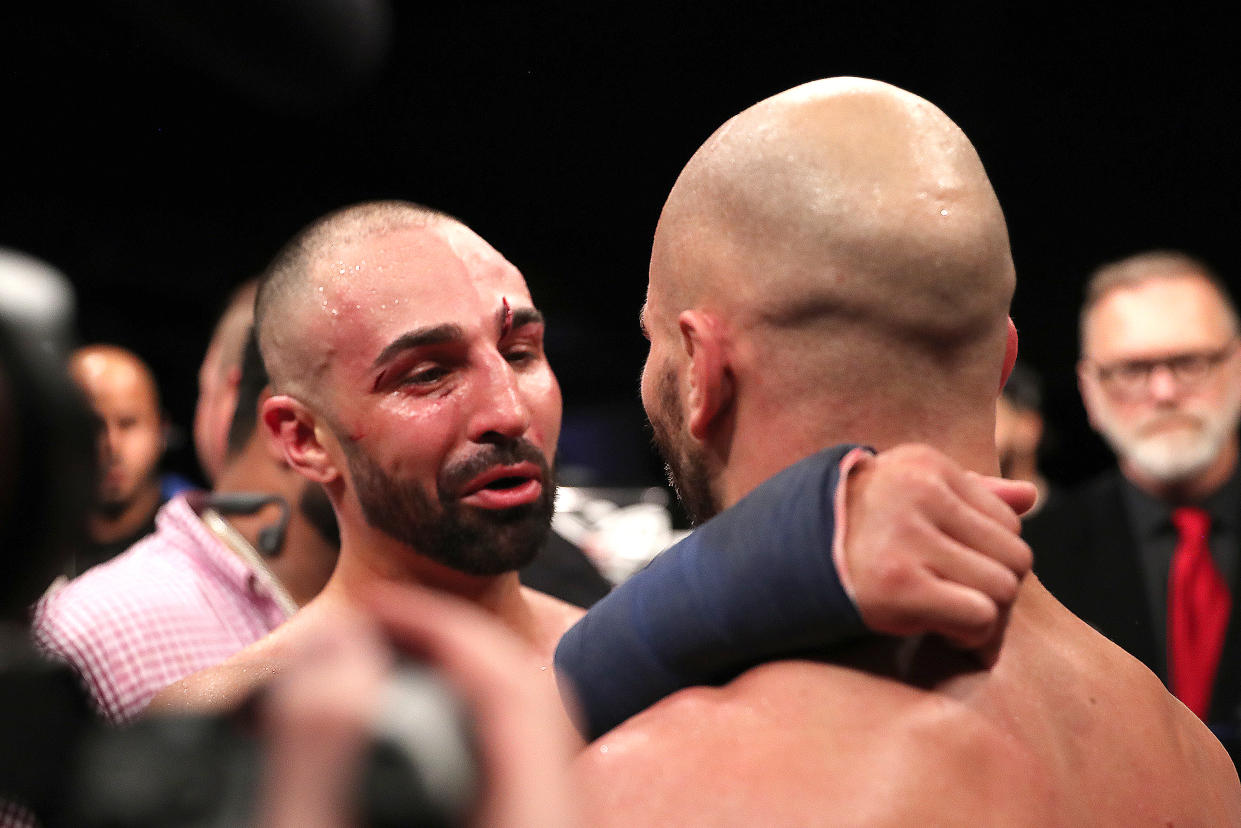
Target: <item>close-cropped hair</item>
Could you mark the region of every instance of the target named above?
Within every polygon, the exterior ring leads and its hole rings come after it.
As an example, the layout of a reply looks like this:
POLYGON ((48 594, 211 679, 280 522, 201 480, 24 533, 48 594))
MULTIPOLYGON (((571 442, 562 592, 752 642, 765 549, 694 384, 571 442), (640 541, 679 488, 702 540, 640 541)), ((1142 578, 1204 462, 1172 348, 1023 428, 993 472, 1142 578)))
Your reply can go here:
MULTIPOLYGON (((360 203, 336 210, 307 225, 279 250, 260 278, 255 304, 254 324, 260 349, 270 348, 271 326, 281 324, 272 318, 280 316, 310 280, 312 270, 327 250, 379 233, 383 233, 407 226, 424 226, 443 221, 457 222, 451 215, 412 202, 392 200, 360 203)), ((265 356, 270 379, 277 387, 286 380, 283 361, 272 352, 265 356)))
POLYGON ((231 458, 241 451, 249 440, 258 423, 257 407, 261 394, 268 385, 268 375, 259 351, 255 329, 251 327, 246 337, 242 358, 236 408, 233 415, 228 434, 227 452, 231 458))

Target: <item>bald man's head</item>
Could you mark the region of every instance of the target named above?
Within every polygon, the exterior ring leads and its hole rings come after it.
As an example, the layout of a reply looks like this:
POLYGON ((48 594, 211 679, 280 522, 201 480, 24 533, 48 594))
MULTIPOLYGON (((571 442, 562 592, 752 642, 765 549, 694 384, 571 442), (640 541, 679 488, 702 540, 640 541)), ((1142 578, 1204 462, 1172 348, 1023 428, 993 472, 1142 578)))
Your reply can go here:
POLYGON ((703 519, 734 502, 759 481, 813 450, 835 442, 864 442, 881 447, 907 441, 931 441, 979 466, 987 463, 980 453, 994 450, 992 417, 1009 356, 1016 356, 1007 315, 1015 281, 1004 217, 978 156, 961 130, 933 104, 885 83, 854 78, 836 78, 805 84, 758 103, 724 123, 691 158, 666 200, 654 238, 644 324, 652 345, 641 383, 644 403, 672 478, 690 510, 703 519))
POLYGON ((306 346, 305 312, 316 303, 325 307, 327 291, 335 284, 347 282, 352 275, 340 260, 339 251, 350 245, 403 228, 459 223, 445 214, 414 203, 399 201, 377 201, 350 206, 328 214, 305 228, 284 247, 269 266, 260 284, 255 307, 255 324, 261 353, 275 392, 293 394, 310 403, 314 398, 315 382, 327 368, 326 355, 306 346))
POLYGON ((100 501, 105 510, 119 510, 125 508, 142 492, 158 485, 158 464, 164 448, 164 424, 155 378, 144 362, 130 351, 113 345, 90 345, 75 351, 68 362, 71 376, 83 390, 100 422, 100 501))
POLYGON ((785 334, 813 333, 801 358, 783 361, 790 365, 814 365, 825 351, 823 336, 861 335, 866 355, 878 356, 875 343, 899 344, 946 357, 980 339, 1002 338, 1015 278, 1001 209, 975 150, 960 129, 937 108, 917 96, 880 82, 851 78, 836 78, 808 83, 765 100, 727 121, 694 155, 676 182, 661 216, 652 253, 650 297, 670 321, 682 309, 709 304, 739 328, 756 327, 786 355, 797 343, 785 334))

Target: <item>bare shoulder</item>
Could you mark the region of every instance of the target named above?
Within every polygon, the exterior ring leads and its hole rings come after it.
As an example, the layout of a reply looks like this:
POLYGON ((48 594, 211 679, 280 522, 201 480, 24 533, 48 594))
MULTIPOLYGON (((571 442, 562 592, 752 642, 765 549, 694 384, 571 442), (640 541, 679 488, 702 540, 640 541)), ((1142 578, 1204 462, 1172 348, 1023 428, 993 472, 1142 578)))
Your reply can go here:
POLYGON ((876 643, 842 655, 849 663, 789 660, 760 665, 720 688, 694 688, 669 697, 591 744, 573 768, 584 793, 588 824, 752 825, 757 824, 848 825, 968 824, 1005 825, 1150 824, 1241 824, 1241 787, 1227 754, 1202 724, 1169 695, 1151 673, 1051 600, 1031 596, 1032 609, 1012 624, 998 663, 991 669, 971 668, 941 642, 928 638, 894 661, 876 643))
POLYGON ((562 635, 587 612, 582 608, 545 593, 522 586, 522 595, 538 627, 539 649, 553 650, 562 635))
POLYGON ((312 602, 287 622, 223 662, 195 673, 165 688, 155 695, 147 709, 147 714, 166 715, 221 712, 234 709, 255 692, 275 678, 314 637, 315 631, 330 623, 332 615, 331 608, 312 602))
POLYGON ((594 742, 575 760, 574 773, 584 795, 587 825, 731 825, 786 824, 813 825, 886 824, 890 796, 877 797, 874 786, 893 788, 891 774, 902 761, 898 718, 907 687, 840 666, 810 661, 783 661, 760 665, 722 688, 692 688, 670 696, 594 742))
POLYGON ((262 639, 224 662, 190 675, 158 692, 146 710, 146 715, 167 715, 223 712, 234 709, 253 693, 279 673, 278 666, 267 654, 266 639, 262 639))

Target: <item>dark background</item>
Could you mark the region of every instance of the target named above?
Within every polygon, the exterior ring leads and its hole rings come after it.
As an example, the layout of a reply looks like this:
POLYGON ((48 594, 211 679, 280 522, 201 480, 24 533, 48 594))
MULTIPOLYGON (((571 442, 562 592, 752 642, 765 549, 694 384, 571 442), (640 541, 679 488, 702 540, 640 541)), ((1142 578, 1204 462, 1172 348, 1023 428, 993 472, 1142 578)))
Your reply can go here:
MULTIPOLYGON (((645 345, 636 329, 651 235, 662 201, 684 161, 721 121, 763 97, 810 79, 845 73, 879 78, 923 95, 944 109, 974 139, 1006 210, 1020 280, 1013 310, 1026 360, 1046 377, 1048 415, 1056 437, 1045 459, 1050 477, 1068 483, 1104 465, 1109 455, 1086 427, 1074 384, 1075 318, 1083 278, 1095 265, 1141 249, 1175 246, 1205 258, 1231 281, 1238 273, 1238 29, 1224 9, 1205 13, 1183 4, 1109 11, 1065 4, 762 3, 745 10, 714 4, 460 2, 453 4, 396 3, 384 22, 355 13, 336 21, 323 17, 329 0, 253 0, 247 3, 102 1, 95 3, 6 4, 0 15, 0 243, 46 259, 70 276, 79 293, 82 340, 118 342, 140 352, 156 369, 173 422, 188 433, 200 360, 215 316, 231 287, 259 271, 282 243, 310 219, 352 201, 393 196, 420 201, 458 215, 522 269, 550 323, 549 350, 567 399, 563 454, 598 470, 597 484, 657 482, 659 469, 647 451, 636 387, 645 345)), ((168 458, 173 467, 195 476, 192 450, 184 444, 168 458)), ((364 12, 379 0, 351 0, 364 12)))

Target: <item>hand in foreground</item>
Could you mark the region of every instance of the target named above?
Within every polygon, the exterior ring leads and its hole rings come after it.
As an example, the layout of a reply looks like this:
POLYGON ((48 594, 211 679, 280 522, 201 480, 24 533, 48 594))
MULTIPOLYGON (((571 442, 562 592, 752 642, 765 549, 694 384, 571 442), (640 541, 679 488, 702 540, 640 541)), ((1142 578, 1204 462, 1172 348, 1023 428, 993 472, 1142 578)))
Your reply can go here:
POLYGON ((1032 552, 1020 536, 1020 514, 1032 506, 1036 493, 1031 484, 988 477, 963 469, 959 464, 928 446, 909 444, 860 458, 849 472, 843 498, 837 500, 838 532, 834 557, 840 575, 867 626, 877 632, 895 635, 936 632, 962 648, 979 650, 984 663, 993 664, 1007 618, 1007 612, 1032 564, 1032 552))
POLYGON ((371 590, 367 618, 359 615, 315 642, 272 688, 265 703, 266 769, 259 823, 270 828, 331 828, 356 824, 355 805, 361 762, 398 649, 436 670, 462 700, 474 727, 482 788, 469 824, 559 828, 572 824, 567 765, 579 743, 569 727, 550 683, 540 682, 526 646, 507 629, 475 607, 423 588, 384 586, 371 590))

